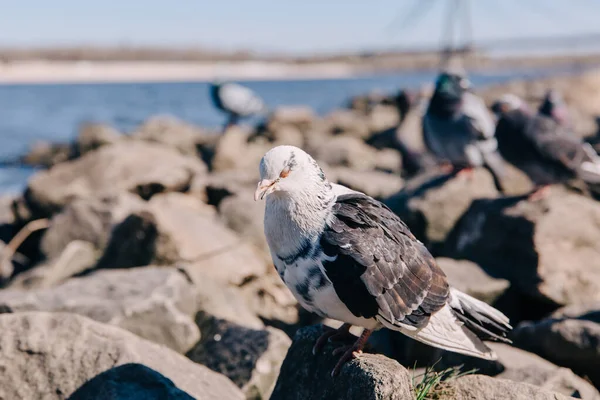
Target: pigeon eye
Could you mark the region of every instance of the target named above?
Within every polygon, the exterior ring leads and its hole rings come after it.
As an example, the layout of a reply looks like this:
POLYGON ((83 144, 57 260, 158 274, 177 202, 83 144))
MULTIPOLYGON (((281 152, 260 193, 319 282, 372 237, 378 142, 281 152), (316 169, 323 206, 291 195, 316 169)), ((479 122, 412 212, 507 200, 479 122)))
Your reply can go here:
POLYGON ((285 167, 280 173, 279 178, 285 178, 290 174, 291 170, 289 167, 285 167))

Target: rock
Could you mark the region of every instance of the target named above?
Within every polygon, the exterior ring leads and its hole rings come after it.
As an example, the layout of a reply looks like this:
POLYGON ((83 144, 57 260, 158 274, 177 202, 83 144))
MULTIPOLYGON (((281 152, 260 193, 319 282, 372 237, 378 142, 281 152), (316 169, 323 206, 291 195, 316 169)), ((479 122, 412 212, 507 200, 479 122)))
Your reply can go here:
POLYGON ((398 126, 400 122, 399 114, 397 109, 395 106, 385 105, 375 105, 371 110, 368 116, 367 122, 369 131, 372 132, 378 132, 398 126))
POLYGON ((302 131, 304 131, 310 127, 317 117, 313 110, 309 107, 305 106, 285 106, 283 107, 279 107, 272 112, 267 121, 268 130, 277 131, 281 126, 288 125, 294 126, 298 128, 302 131))
POLYGON ((583 376, 587 376, 596 386, 600 388, 600 372, 598 361, 600 357, 600 301, 583 306, 573 306, 558 310, 550 317, 537 322, 524 322, 517 326, 512 335, 516 346, 535 353, 558 365, 570 368, 575 372, 583 376))
POLYGON ((523 197, 517 197, 475 201, 458 223, 448 239, 447 254, 452 257, 472 260, 481 266, 491 275, 509 280, 513 286, 523 293, 544 302, 561 305, 570 304, 579 304, 600 299, 600 203, 554 186, 548 198, 537 202, 529 202, 523 197))
POLYGON ((44 141, 38 141, 33 144, 30 149, 29 152, 20 158, 20 163, 31 166, 49 168, 55 165, 69 160, 71 156, 71 146, 68 144, 57 144, 44 141))
POLYGON ((177 263, 185 263, 185 268, 194 281, 210 276, 220 281, 238 285, 253 276, 261 276, 266 270, 266 264, 258 249, 243 240, 219 221, 215 208, 202 203, 193 197, 178 193, 169 193, 153 197, 145 210, 132 214, 114 229, 109 243, 104 254, 98 263, 98 268, 124 268, 151 264, 170 265, 177 263))
POLYGON ((370 134, 369 124, 365 117, 351 110, 343 109, 338 109, 333 111, 323 118, 327 128, 327 132, 335 135, 342 134, 362 139, 368 138, 370 134))
POLYGON ((54 259, 61 255, 69 243, 75 240, 82 240, 91 243, 97 251, 101 252, 106 248, 113 227, 121 222, 131 213, 144 207, 144 202, 138 197, 130 193, 125 192, 112 194, 104 197, 75 199, 51 219, 49 228, 45 232, 42 238, 41 247, 43 254, 49 259, 54 259))
POLYGON ((129 363, 107 370, 88 381, 69 397, 69 400, 88 400, 92 399, 115 400, 161 400, 165 399, 176 400, 194 400, 190 395, 180 389, 168 378, 156 371, 141 364, 129 363))
POLYGON ((183 273, 171 268, 151 267, 145 267, 126 270, 99 271, 81 278, 74 278, 55 288, 41 289, 31 291, 9 290, 0 291, 0 303, 9 306, 14 312, 29 311, 43 311, 66 312, 83 315, 100 322, 121 327, 130 331, 143 338, 165 345, 178 352, 183 353, 190 349, 200 338, 198 329, 194 322, 197 304, 195 288, 183 273))
POLYGON ((12 195, 0 195, 0 226, 5 225, 12 225, 15 221, 15 216, 12 209, 12 206, 16 199, 16 197, 12 195))
POLYGON ((269 398, 291 340, 282 332, 273 328, 253 329, 238 325, 233 322, 203 316, 200 312, 196 320, 201 331, 202 339, 187 355, 193 361, 204 365, 215 371, 223 374, 232 380, 244 393, 248 399, 264 399, 269 398))
POLYGON ((167 348, 145 340, 120 328, 103 324, 74 314, 35 312, 0 314, 0 329, 3 333, 0 339, 0 368, 3 372, 0 376, 0 397, 7 399, 66 399, 86 382, 103 372, 118 366, 131 363, 143 364, 170 379, 177 387, 198 399, 244 399, 239 389, 225 377, 191 361, 167 348))
POLYGON ((323 161, 331 166, 344 166, 352 169, 365 171, 374 169, 377 163, 377 151, 368 146, 361 140, 355 137, 344 135, 339 135, 328 138, 325 138, 323 143, 316 146, 310 153, 319 161, 323 161))
POLYGON ((115 129, 105 124, 93 123, 85 123, 80 128, 78 136, 74 144, 74 156, 79 157, 82 155, 106 145, 111 145, 117 143, 123 139, 123 135, 115 129))
POLYGON ((211 166, 211 170, 218 172, 232 170, 253 170, 258 171, 259 164, 262 157, 271 147, 270 145, 263 143, 250 142, 250 133, 237 126, 229 127, 221 136, 216 146, 214 155, 211 166))
POLYGON ((497 298, 507 290, 510 285, 508 281, 503 279, 494 278, 490 276, 478 265, 469 261, 463 260, 455 260, 447 258, 437 258, 436 262, 446 274, 450 285, 465 293, 489 304, 493 304, 497 298))
POLYGON ((322 331, 320 325, 299 330, 281 368, 281 372, 272 396, 271 400, 283 399, 287 400, 300 399, 343 399, 347 400, 358 399, 364 400, 371 399, 414 399, 412 380, 408 371, 395 361, 380 355, 364 354, 358 358, 346 364, 336 378, 332 379, 330 374, 339 357, 331 355, 334 345, 328 344, 316 357, 312 353, 312 347, 322 331))
POLYGON ((398 175, 377 171, 356 171, 346 167, 336 167, 334 173, 337 179, 337 183, 348 187, 354 190, 361 192, 378 199, 387 198, 398 192, 403 186, 403 180, 398 175))
POLYGON ((476 369, 477 373, 517 382, 527 383, 564 395, 583 399, 596 400, 600 399, 600 394, 590 383, 579 377, 567 368, 562 368, 531 353, 500 343, 487 343, 498 355, 498 361, 489 361, 445 351, 440 361, 435 365, 435 369, 442 370, 452 367, 460 366, 460 370, 465 371, 476 369))
POLYGON ((151 118, 146 121, 135 130, 130 136, 133 139, 163 144, 173 148, 185 155, 192 156, 197 156, 201 147, 215 145, 218 139, 218 134, 211 134, 199 127, 187 123, 175 117, 167 115, 160 115, 151 118))
POLYGON ((375 164, 375 169, 380 171, 392 173, 397 174, 399 177, 402 172, 403 166, 403 161, 401 153, 395 150, 391 149, 383 149, 378 151, 375 164))
POLYGON ((565 400, 571 398, 566 396, 525 383, 516 383, 512 381, 502 379, 492 378, 482 375, 468 375, 452 381, 446 391, 446 395, 451 395, 449 398, 457 400, 561 400, 565 400))
POLYGON ((98 259, 98 253, 93 244, 85 241, 78 240, 74 240, 66 246, 61 254, 53 259, 37 265, 33 268, 25 271, 19 274, 11 280, 8 287, 12 289, 24 289, 47 288, 63 282, 72 277, 90 270, 96 263, 98 259))
POLYGON ((481 198, 494 198, 498 196, 498 192, 495 187, 492 175, 484 169, 478 169, 473 172, 472 177, 441 174, 439 172, 427 173, 405 182, 405 188, 397 194, 385 200, 384 203, 403 219, 417 238, 427 245, 430 249, 444 243, 448 235, 458 220, 468 208, 473 200, 481 198))
POLYGON ((253 201, 254 190, 249 190, 233 196, 229 196, 225 198, 219 203, 218 210, 220 215, 226 226, 238 234, 243 238, 249 241, 255 246, 263 251, 267 263, 271 261, 270 251, 264 233, 264 223, 265 203, 253 201))
POLYGON ((235 195, 240 195, 245 192, 254 191, 260 178, 258 166, 251 170, 231 170, 219 172, 215 172, 197 177, 193 180, 190 188, 190 192, 206 203, 218 207, 221 201, 228 196, 235 195))
POLYGON ((206 166, 199 160, 184 156, 173 150, 157 144, 133 141, 105 146, 78 159, 57 165, 49 170, 39 172, 30 178, 25 196, 29 206, 37 216, 48 216, 57 212, 74 199, 106 196, 125 191, 135 193, 146 200, 157 193, 186 190, 195 175, 206 173, 206 166))

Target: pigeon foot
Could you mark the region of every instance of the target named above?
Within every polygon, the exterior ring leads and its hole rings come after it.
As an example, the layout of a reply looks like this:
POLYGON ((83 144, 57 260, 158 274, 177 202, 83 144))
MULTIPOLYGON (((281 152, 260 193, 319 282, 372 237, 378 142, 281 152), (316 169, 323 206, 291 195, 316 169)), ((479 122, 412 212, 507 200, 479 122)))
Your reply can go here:
POLYGON ((314 345, 312 351, 313 355, 319 353, 327 341, 331 342, 338 341, 354 337, 350 332, 351 325, 344 323, 343 325, 336 329, 327 326, 323 326, 324 332, 317 340, 314 345))
POLYGON ((345 346, 335 349, 332 354, 335 356, 343 352, 342 356, 339 359, 331 373, 332 378, 340 374, 339 373, 344 364, 351 360, 357 358, 361 354, 364 347, 368 339, 372 332, 371 330, 365 329, 361 335, 352 346, 345 346))

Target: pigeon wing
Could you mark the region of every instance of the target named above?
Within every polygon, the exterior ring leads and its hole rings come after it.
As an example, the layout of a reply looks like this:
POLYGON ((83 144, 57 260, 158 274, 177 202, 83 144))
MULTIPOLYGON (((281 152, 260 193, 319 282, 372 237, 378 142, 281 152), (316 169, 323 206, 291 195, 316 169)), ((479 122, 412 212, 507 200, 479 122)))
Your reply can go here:
POLYGON ((222 85, 219 92, 222 105, 231 112, 241 116, 248 116, 262 112, 265 108, 263 101, 250 89, 240 85, 231 83, 231 84, 222 85))
POLYGON ((426 325, 431 315, 442 308, 448 300, 449 288, 445 275, 428 251, 412 234, 404 223, 391 210, 381 203, 365 195, 359 194, 340 195, 333 206, 332 215, 319 242, 328 259, 322 265, 338 296, 354 315, 369 318, 381 318, 390 324, 408 326, 414 329, 426 325))

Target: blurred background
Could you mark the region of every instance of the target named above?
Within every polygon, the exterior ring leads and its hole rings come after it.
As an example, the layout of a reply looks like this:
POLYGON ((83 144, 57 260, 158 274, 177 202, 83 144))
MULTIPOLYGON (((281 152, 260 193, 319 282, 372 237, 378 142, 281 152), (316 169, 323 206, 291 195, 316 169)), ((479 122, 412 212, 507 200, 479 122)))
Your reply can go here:
POLYGON ((44 398, 50 392, 63 399, 103 371, 133 360, 165 375, 194 397, 263 399, 328 398, 323 391, 345 398, 373 398, 370 382, 390 382, 389 393, 412 390, 419 399, 443 399, 447 379, 479 379, 451 389, 464 392, 462 398, 489 398, 485 390, 511 398, 536 398, 539 390, 585 399, 600 399, 600 129, 600 2, 595 0, 251 0, 133 0, 127 1, 23 0, 0 2, 0 365, 5 354, 18 354, 0 377, 7 398, 44 398), (260 159, 266 151, 282 143, 302 147, 318 161, 329 179, 379 199, 400 216, 434 256, 453 286, 494 306, 511 318, 513 344, 492 344, 500 360, 488 362, 433 349, 384 328, 371 336, 370 349, 399 361, 404 367, 378 360, 368 373, 356 368, 357 397, 342 394, 346 386, 315 378, 314 370, 328 379, 336 358, 308 356, 316 332, 313 324, 340 324, 304 311, 275 272, 263 231, 264 203, 253 201, 260 159), (450 149, 475 147, 477 155, 454 160, 450 149), (34 374, 32 361, 41 351, 52 362, 34 374), (165 346, 158 349, 137 343, 139 337, 165 346), (477 377, 457 378, 456 372, 474 369, 477 377), (136 334, 111 330, 103 325, 114 325, 136 334), (75 362, 64 363, 65 346, 75 362), (400 380, 408 367, 414 379, 400 380), (388 365, 398 369, 390 380, 388 365), (143 349, 129 358, 130 348, 143 349))

